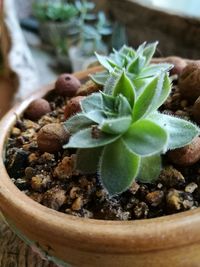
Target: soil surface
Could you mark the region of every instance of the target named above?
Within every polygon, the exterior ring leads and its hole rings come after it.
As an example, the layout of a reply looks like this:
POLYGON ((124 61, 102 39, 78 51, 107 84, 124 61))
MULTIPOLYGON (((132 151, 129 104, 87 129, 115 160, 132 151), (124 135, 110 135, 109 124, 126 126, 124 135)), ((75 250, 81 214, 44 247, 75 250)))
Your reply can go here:
MULTIPOLYGON (((64 121, 64 109, 66 104, 70 99, 66 97, 58 96, 53 90, 46 98, 49 102, 53 111, 43 116, 38 120, 32 121, 23 117, 19 118, 11 131, 7 146, 6 166, 9 174, 13 182, 17 187, 31 198, 43 205, 61 212, 77 216, 90 218, 112 220, 131 220, 147 218, 152 218, 193 209, 199 207, 200 203, 200 165, 199 160, 191 166, 181 167, 172 163, 167 155, 163 156, 163 169, 156 183, 152 184, 146 184, 138 182, 134 182, 130 188, 122 194, 116 197, 110 198, 102 187, 96 174, 84 176, 79 173, 74 169, 75 154, 76 150, 73 149, 63 150, 53 154, 39 151, 37 143, 37 134, 41 127, 49 123, 59 123, 64 121)), ((175 78, 173 84, 173 88, 171 94, 161 109, 162 112, 192 120, 191 111, 192 106, 181 95, 175 78)))

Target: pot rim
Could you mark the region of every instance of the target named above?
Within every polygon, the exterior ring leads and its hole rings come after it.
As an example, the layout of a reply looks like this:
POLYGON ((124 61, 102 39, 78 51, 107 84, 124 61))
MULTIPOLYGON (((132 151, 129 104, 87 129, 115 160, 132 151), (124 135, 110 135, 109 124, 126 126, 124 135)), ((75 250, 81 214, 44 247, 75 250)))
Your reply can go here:
MULTIPOLYGON (((22 113, 32 100, 43 96, 48 92, 54 88, 54 83, 44 87, 10 110, 0 122, 0 131, 1 135, 0 144, 0 154, 1 152, 0 165, 1 174, 0 181, 0 208, 5 216, 19 228, 22 222, 29 217, 29 221, 23 230, 25 233, 30 231, 30 228, 38 228, 33 231, 38 231, 43 235, 47 237, 49 235, 49 231, 70 241, 72 246, 76 246, 78 244, 81 249, 86 250, 97 250, 103 253, 115 252, 125 254, 132 252, 136 253, 148 251, 167 249, 171 249, 178 246, 186 246, 200 241, 200 208, 192 210, 156 218, 131 221, 116 221, 81 218, 59 212, 46 207, 36 202, 27 196, 15 186, 8 175, 3 162, 5 145, 10 129, 16 121, 16 117, 22 113), (12 216, 17 213, 19 216, 12 216), (93 243, 93 248, 90 247, 93 243)), ((100 68, 94 68, 74 74, 80 79, 85 78, 88 73, 96 72, 100 68)))

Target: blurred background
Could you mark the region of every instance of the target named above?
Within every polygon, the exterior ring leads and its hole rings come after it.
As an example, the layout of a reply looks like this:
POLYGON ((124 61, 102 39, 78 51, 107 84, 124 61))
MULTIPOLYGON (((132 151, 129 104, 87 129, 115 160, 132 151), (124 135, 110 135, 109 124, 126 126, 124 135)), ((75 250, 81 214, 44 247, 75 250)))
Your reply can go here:
POLYGON ((159 47, 155 56, 162 57, 170 55, 176 55, 188 58, 200 58, 200 11, 200 0, 194 0, 125 0, 103 0, 99 1, 71 0, 1 0, 0 5, 1 9, 0 22, 0 117, 4 114, 14 102, 21 101, 41 86, 55 80, 59 73, 79 71, 96 64, 94 52, 106 55, 110 53, 113 48, 118 49, 124 44, 136 47, 144 41, 159 41, 159 47))

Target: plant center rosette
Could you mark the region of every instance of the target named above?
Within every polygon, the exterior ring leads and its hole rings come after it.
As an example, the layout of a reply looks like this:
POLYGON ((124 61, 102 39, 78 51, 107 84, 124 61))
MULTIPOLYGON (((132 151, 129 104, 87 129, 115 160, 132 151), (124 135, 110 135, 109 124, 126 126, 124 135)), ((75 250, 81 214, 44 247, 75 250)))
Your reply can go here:
MULTIPOLYGON (((92 218, 124 220, 155 217, 176 212, 198 207, 199 203, 199 181, 198 176, 199 170, 200 149, 198 119, 198 99, 189 99, 184 96, 185 83, 192 74, 188 69, 190 65, 182 70, 180 75, 170 76, 169 71, 173 70, 173 65, 166 63, 151 64, 157 46, 156 42, 151 44, 141 44, 137 50, 124 46, 118 51, 114 50, 108 57, 96 55, 99 62, 103 67, 103 71, 90 76, 90 81, 83 85, 72 75, 61 75, 57 81, 54 94, 30 104, 25 113, 25 117, 18 121, 12 131, 10 140, 7 147, 7 158, 6 163, 8 171, 15 184, 31 197, 45 206, 70 214, 92 218), (93 92, 85 96, 77 95, 81 90, 85 92, 93 92), (23 158, 17 166, 16 158, 23 158)), ((197 63, 193 71, 200 71, 197 63)))

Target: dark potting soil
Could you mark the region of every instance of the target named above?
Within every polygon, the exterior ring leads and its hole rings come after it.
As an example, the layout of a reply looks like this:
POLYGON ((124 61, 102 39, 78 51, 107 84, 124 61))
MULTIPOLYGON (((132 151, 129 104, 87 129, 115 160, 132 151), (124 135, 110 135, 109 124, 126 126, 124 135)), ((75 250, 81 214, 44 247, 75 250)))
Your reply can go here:
MULTIPOLYGON (((52 91, 46 98, 49 102, 53 111, 45 115, 37 121, 32 121, 23 117, 19 118, 11 131, 7 146, 5 163, 8 172, 14 184, 23 192, 36 201, 48 207, 59 211, 65 213, 81 217, 111 220, 131 220, 157 217, 197 208, 200 203, 200 163, 198 162, 189 167, 180 167, 172 164, 166 155, 163 158, 163 169, 156 183, 152 184, 146 184, 135 181, 127 191, 116 197, 110 198, 102 187, 97 174, 84 176, 78 173, 74 168, 74 163, 76 150, 72 149, 62 150, 54 154, 46 153, 41 152, 38 148, 37 141, 37 134, 41 127, 49 123, 59 123, 64 121, 64 108, 69 98, 65 98, 57 95, 52 91)), ((161 111, 168 114, 173 114, 177 116, 192 120, 191 115, 191 107, 186 100, 181 98, 178 87, 174 84, 171 94, 165 103, 162 107, 161 111)))

